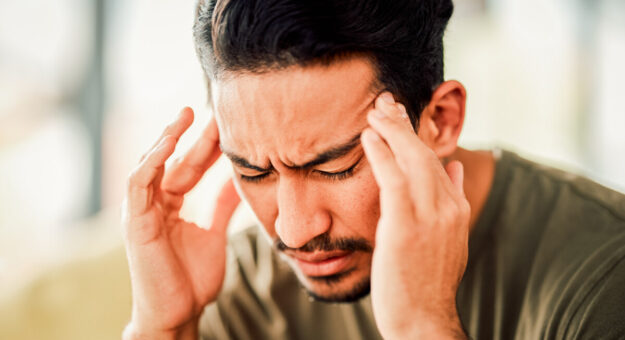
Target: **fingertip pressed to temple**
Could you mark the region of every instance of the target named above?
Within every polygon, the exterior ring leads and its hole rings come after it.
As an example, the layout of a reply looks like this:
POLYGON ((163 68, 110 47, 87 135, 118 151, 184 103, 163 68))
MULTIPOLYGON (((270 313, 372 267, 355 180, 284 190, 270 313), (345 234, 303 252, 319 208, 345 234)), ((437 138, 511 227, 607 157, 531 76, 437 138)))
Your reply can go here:
POLYGON ((380 142, 381 140, 380 136, 374 130, 370 128, 366 128, 362 133, 361 136, 361 140, 366 143, 368 142, 375 143, 380 142))
POLYGON ((371 128, 367 128, 362 132, 361 137, 362 145, 365 152, 366 156, 371 162, 375 162, 380 160, 383 156, 385 152, 384 148, 385 146, 383 140, 377 132, 371 128))
POLYGON ((380 98, 388 104, 391 105, 395 103, 395 100, 393 96, 390 92, 386 91, 380 95, 380 98))

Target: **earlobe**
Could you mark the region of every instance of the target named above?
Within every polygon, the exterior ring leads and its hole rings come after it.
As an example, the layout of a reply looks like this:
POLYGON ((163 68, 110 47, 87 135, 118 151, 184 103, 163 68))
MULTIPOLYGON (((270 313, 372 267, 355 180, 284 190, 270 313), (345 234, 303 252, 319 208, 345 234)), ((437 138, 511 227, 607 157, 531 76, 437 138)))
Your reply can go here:
POLYGON ((419 134, 435 153, 440 158, 448 157, 454 153, 457 148, 457 142, 463 126, 465 113, 466 91, 463 85, 456 81, 446 81, 439 86, 434 92, 430 102, 423 112, 421 118, 421 124, 419 128, 419 134))

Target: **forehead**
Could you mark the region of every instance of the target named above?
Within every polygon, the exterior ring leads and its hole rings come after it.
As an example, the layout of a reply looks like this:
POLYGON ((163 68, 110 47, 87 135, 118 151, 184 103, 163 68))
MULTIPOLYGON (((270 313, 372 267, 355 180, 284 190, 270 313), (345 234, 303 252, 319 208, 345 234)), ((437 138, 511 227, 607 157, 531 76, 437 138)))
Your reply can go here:
POLYGON ((352 137, 366 127, 366 113, 373 104, 376 94, 373 85, 375 81, 375 73, 369 62, 363 58, 353 58, 333 63, 328 66, 318 65, 305 67, 295 66, 277 71, 260 74, 237 74, 212 84, 213 103, 220 132, 220 141, 224 148, 259 165, 264 165, 278 160, 286 164, 300 164, 324 149, 349 141, 352 137))

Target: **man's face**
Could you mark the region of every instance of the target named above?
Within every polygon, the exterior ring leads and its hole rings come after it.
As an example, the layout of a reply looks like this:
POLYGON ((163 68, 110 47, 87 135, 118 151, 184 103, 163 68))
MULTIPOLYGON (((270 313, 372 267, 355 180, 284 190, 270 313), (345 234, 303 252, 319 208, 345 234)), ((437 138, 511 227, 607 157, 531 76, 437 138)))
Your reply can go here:
POLYGON ((248 202, 278 251, 294 270, 303 285, 311 295, 324 300, 341 301, 353 300, 368 293, 372 254, 379 211, 378 188, 359 140, 360 133, 367 127, 366 115, 377 96, 372 87, 375 77, 373 67, 363 58, 352 58, 326 66, 294 67, 262 74, 237 74, 213 84, 213 97, 220 134, 220 143, 225 154, 232 160, 237 188, 244 199, 248 202))

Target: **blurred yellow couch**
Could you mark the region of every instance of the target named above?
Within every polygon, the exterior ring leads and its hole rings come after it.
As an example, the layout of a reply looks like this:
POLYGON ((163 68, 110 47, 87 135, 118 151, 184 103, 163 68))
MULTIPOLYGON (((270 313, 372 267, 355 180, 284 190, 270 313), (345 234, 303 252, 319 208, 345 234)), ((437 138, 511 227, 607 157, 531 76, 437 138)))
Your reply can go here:
MULTIPOLYGON (((130 318, 131 304, 130 282, 125 253, 118 235, 118 220, 115 214, 102 214, 89 222, 81 228, 106 228, 111 244, 107 250, 94 255, 88 251, 84 251, 85 256, 75 255, 68 261, 42 271, 36 278, 0 303, 0 340, 101 340, 120 339, 122 330, 130 318)), ((84 248, 93 248, 97 241, 85 242, 84 248)))

